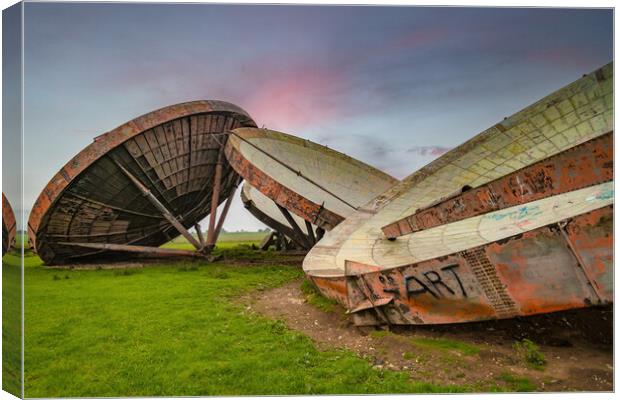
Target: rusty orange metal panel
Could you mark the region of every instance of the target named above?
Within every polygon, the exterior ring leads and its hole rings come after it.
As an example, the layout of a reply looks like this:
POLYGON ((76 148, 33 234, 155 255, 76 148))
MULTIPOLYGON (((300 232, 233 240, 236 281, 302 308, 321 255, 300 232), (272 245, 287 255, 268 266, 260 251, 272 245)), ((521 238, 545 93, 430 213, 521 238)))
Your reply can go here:
POLYGON ((613 302, 613 274, 614 270, 613 261, 613 207, 608 207, 575 218, 566 225, 565 229, 570 240, 577 252, 584 268, 596 287, 602 302, 613 302))
MULTIPOLYGON (((392 296, 393 302, 381 308, 389 320, 391 324, 442 324, 496 318, 496 312, 481 287, 473 271, 463 256, 459 254, 449 256, 388 270, 369 272, 363 267, 358 271, 355 264, 349 265, 346 279, 350 308, 354 309, 371 298, 379 299, 392 296), (368 285, 366 293, 360 286, 368 285)), ((377 310, 367 308, 361 320, 355 322, 373 322, 372 313, 376 314, 377 310)), ((381 322, 381 317, 374 317, 375 322, 381 322)))
POLYGON ((330 299, 336 301, 344 307, 348 308, 347 292, 345 279, 343 276, 333 277, 327 277, 307 276, 314 283, 321 293, 321 294, 330 299))
POLYGON ((341 222, 345 218, 322 207, 322 205, 315 203, 308 199, 300 195, 266 174, 243 157, 235 147, 227 145, 225 149, 225 154, 228 161, 238 174, 244 178, 248 183, 268 197, 272 199, 278 204, 306 220, 326 230, 330 230, 341 222))
POLYGON ((486 254, 490 262, 496 270, 497 274, 510 298, 518 305, 520 315, 529 315, 557 311, 567 309, 584 307, 596 302, 594 294, 589 290, 587 282, 580 273, 578 262, 572 254, 559 230, 561 229, 556 225, 527 233, 487 247, 486 254))
MULTIPOLYGON (((346 262, 346 303, 357 325, 389 324, 434 324, 457 323, 538 314, 608 303, 613 299, 613 271, 612 236, 613 206, 608 206, 547 226, 454 254, 410 265, 387 269, 350 262, 346 262), (591 285, 596 284, 602 296, 591 285), (567 241, 568 237, 573 242, 572 247, 567 241)), ((314 281, 321 287, 322 281, 314 281)))
POLYGON ((382 229, 387 238, 393 238, 421 230, 521 204, 613 180, 613 131, 601 136, 488 183, 475 189, 471 189, 418 211, 414 214, 383 227, 382 229))

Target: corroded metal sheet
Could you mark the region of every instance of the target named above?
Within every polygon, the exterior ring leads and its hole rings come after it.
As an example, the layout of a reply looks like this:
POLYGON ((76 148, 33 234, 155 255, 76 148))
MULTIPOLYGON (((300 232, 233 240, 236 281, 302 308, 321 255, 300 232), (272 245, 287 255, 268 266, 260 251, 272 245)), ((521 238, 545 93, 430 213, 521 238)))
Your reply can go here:
POLYGON ((326 147, 286 134, 265 129, 247 128, 232 130, 226 148, 226 156, 233 168, 252 186, 290 212, 325 230, 331 230, 361 206, 398 182, 396 179, 368 165, 326 147))
POLYGON ((530 315, 611 303, 613 299, 612 205, 501 240, 429 260, 396 268, 375 270, 365 265, 348 262, 345 276, 347 304, 359 324, 431 324, 454 323, 530 315), (567 244, 567 232, 581 231, 587 239, 572 247, 567 244), (583 263, 583 258, 588 258, 589 263, 583 263))
POLYGON ((179 229, 189 228, 211 212, 211 199, 216 198, 219 205, 233 192, 239 178, 222 156, 228 130, 255 124, 246 112, 233 104, 219 101, 195 101, 166 107, 136 118, 97 138, 63 167, 46 186, 33 206, 28 223, 29 240, 45 263, 69 262, 112 253, 110 250, 94 249, 72 244, 85 243, 148 246, 158 246, 179 235, 179 229), (218 187, 218 196, 211 196, 218 187))
POLYGON ((320 232, 317 232, 317 227, 311 224, 308 227, 307 221, 295 215, 290 215, 296 225, 293 227, 278 207, 277 204, 247 183, 244 183, 241 193, 241 199, 245 207, 252 215, 272 229, 283 234, 293 241, 301 248, 306 250, 311 248, 320 232))
POLYGON ((459 220, 562 193, 613 180, 613 132, 603 135, 568 150, 481 186, 461 193, 420 210, 411 215, 382 228, 386 237, 393 238, 459 220))
MULTIPOLYGON (((610 214, 613 201, 613 181, 602 182, 605 173, 591 186, 575 185, 568 190, 544 191, 540 196, 524 199, 525 203, 493 211, 485 210, 436 222, 441 224, 404 234, 398 231, 389 239, 381 229, 424 209, 428 209, 455 196, 464 196, 472 190, 605 134, 613 130, 613 64, 609 64, 550 95, 476 136, 408 177, 384 193, 362 206, 328 234, 309 252, 304 261, 304 272, 318 284, 317 278, 334 280, 343 279, 349 274, 355 275, 354 282, 347 282, 347 308, 359 316, 358 323, 385 323, 387 316, 374 310, 393 306, 395 299, 380 292, 357 302, 351 300, 352 291, 368 294, 369 288, 357 277, 384 273, 423 263, 443 268, 438 262, 447 257, 460 257, 463 271, 470 269, 468 277, 476 284, 482 300, 461 305, 466 308, 475 305, 479 309, 456 317, 443 316, 433 320, 434 308, 429 308, 415 318, 393 316, 395 323, 443 323, 529 314, 569 308, 608 300, 588 289, 589 285, 609 287, 610 229, 603 224, 585 225, 575 222, 590 219, 600 209, 607 209, 610 214), (589 295, 571 300, 558 295, 557 304, 537 307, 525 305, 524 299, 511 296, 510 289, 500 290, 503 286, 511 284, 502 265, 491 252, 504 241, 521 240, 532 235, 542 240, 544 229, 552 230, 564 221, 567 225, 555 236, 564 238, 564 242, 547 248, 534 247, 532 258, 517 265, 514 269, 536 267, 535 257, 549 256, 543 263, 551 264, 566 255, 571 242, 576 243, 570 253, 576 266, 584 265, 578 281, 572 280, 571 284, 589 295), (590 235, 579 235, 579 241, 570 236, 585 230, 595 232, 590 235), (600 282, 589 284, 598 276, 604 277, 600 282), (478 257, 480 249, 484 249, 486 258, 478 257), (483 282, 490 282, 486 289, 481 286, 483 282)), ((431 305, 437 304, 438 315, 443 314, 441 306, 430 293, 425 293, 425 302, 431 305)), ((445 279, 456 294, 457 283, 448 270, 445 279)), ((533 290, 530 296, 546 295, 544 291, 533 290)), ((555 287, 546 275, 544 285, 555 287)), ((334 293, 318 285, 325 295, 334 293)), ((394 308, 405 314, 404 304, 394 308)), ((514 290, 524 290, 517 284, 514 290)), ((432 272, 429 279, 437 280, 432 272)))
POLYGON ((12 208, 10 204, 4 194, 2 192, 2 256, 14 245, 16 233, 16 221, 14 213, 12 208))

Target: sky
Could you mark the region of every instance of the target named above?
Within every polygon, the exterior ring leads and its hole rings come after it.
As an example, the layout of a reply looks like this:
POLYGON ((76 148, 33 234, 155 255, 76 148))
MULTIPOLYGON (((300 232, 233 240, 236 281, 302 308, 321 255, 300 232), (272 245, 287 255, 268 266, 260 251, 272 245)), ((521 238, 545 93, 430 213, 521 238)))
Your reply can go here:
MULTIPOLYGON (((232 102, 247 110, 259 126, 287 132, 328 146, 383 170, 400 179, 497 122, 613 59, 612 11, 580 9, 450 8, 342 6, 295 6, 191 4, 31 3, 25 5, 24 25, 24 111, 25 159, 24 202, 26 213, 50 178, 73 156, 98 136, 133 118, 166 105, 201 99, 217 99, 232 102)), ((245 210, 237 197, 223 227, 228 230, 252 230, 265 227, 245 210)))

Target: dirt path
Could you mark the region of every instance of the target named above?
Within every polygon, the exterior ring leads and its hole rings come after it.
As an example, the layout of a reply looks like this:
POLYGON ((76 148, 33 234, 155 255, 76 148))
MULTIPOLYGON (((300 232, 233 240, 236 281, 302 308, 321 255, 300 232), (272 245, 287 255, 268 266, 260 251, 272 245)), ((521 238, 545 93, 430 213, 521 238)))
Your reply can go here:
POLYGON ((342 308, 335 306, 331 312, 321 311, 308 303, 300 288, 301 281, 295 281, 274 290, 259 293, 243 299, 250 308, 271 318, 283 320, 290 328, 304 333, 314 340, 320 349, 343 348, 351 350, 373 363, 375 368, 408 371, 413 379, 440 384, 472 385, 479 390, 498 388, 511 390, 564 391, 570 390, 613 391, 613 320, 611 308, 582 310, 502 321, 433 327, 416 327, 400 328, 392 332, 358 328, 352 325, 342 308), (513 347, 514 343, 525 337, 538 344, 547 362, 542 370, 533 369, 513 347))

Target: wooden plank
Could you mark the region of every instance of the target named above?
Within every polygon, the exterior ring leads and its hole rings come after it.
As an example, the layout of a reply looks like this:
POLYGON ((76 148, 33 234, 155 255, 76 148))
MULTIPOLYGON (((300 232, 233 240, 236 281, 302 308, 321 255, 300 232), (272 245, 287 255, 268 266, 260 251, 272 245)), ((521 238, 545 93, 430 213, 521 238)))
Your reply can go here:
POLYGON ((199 252, 178 249, 162 248, 146 246, 129 245, 125 245, 109 243, 64 242, 63 242, 58 242, 59 245, 70 246, 94 249, 125 252, 133 252, 157 255, 160 256, 180 256, 204 258, 206 256, 199 252))
POLYGON ((201 245, 174 216, 151 192, 146 186, 145 186, 126 169, 120 164, 117 165, 135 185, 153 204, 174 227, 180 233, 198 250, 203 250, 201 245))
POLYGON ((305 243, 308 249, 312 247, 312 245, 306 235, 302 231, 287 209, 283 207, 276 203, 277 206, 293 230, 296 238, 299 242, 305 243))
POLYGON ((211 201, 211 210, 210 214, 208 231, 207 242, 207 246, 214 246, 217 235, 215 231, 217 214, 217 209, 219 201, 220 192, 221 188, 222 172, 222 167, 224 152, 224 147, 221 147, 218 158, 218 162, 215 169, 214 183, 211 201))

